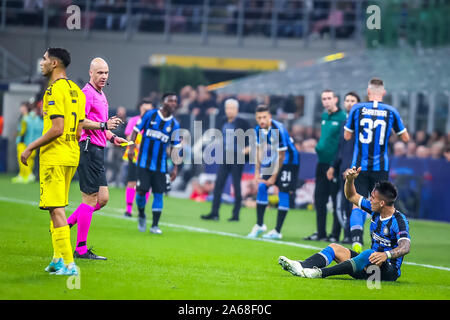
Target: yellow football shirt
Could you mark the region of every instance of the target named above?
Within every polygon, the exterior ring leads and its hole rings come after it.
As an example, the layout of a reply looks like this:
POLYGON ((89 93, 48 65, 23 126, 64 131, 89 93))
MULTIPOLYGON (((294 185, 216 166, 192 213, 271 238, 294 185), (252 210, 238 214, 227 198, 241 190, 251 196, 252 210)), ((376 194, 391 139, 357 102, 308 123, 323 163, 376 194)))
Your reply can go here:
POLYGON ((79 123, 85 119, 85 95, 73 81, 63 78, 61 78, 52 83, 47 89, 44 95, 43 104, 43 136, 52 126, 52 120, 56 117, 64 117, 64 133, 59 137, 48 144, 40 148, 40 163, 48 165, 78 166, 80 153, 78 142, 76 138, 76 134, 79 123))

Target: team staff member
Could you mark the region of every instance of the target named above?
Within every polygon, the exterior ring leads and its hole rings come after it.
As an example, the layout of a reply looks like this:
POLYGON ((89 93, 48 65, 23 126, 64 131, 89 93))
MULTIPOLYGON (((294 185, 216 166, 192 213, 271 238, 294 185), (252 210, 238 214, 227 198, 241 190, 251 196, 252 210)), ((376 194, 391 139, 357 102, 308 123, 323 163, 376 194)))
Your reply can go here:
POLYGON ((337 106, 338 99, 332 90, 324 90, 321 94, 321 100, 325 110, 322 115, 321 128, 321 136, 315 149, 318 157, 318 161, 316 169, 315 186, 314 200, 316 209, 317 232, 303 239, 308 240, 318 240, 327 241, 326 226, 327 208, 327 204, 330 194, 333 201, 333 226, 330 238, 338 238, 337 234, 340 230, 340 225, 336 213, 336 197, 338 185, 336 181, 329 181, 326 175, 327 171, 334 161, 338 150, 339 138, 341 129, 346 119, 346 113, 337 106))
POLYGON ((81 151, 80 158, 80 163, 78 169, 80 188, 82 195, 82 202, 69 218, 68 222, 71 227, 78 223, 76 249, 74 253, 75 258, 102 260, 107 258, 94 254, 92 250, 87 248, 87 238, 92 218, 93 212, 105 206, 109 199, 109 193, 107 185, 104 162, 105 157, 104 153, 107 140, 117 145, 128 141, 113 134, 109 130, 116 129, 123 121, 116 117, 108 118, 108 103, 103 89, 107 82, 109 74, 109 67, 105 60, 101 58, 96 58, 91 61, 89 73, 90 75, 90 80, 82 90, 86 97, 86 103, 85 107, 86 117, 81 138, 79 143, 81 151))
POLYGON ((241 157, 238 154, 239 152, 245 155, 249 153, 248 141, 239 141, 235 136, 236 130, 241 129, 245 133, 250 127, 247 121, 238 117, 239 109, 239 102, 234 99, 226 99, 225 105, 226 122, 222 125, 223 145, 223 163, 218 166, 217 176, 214 188, 212 206, 211 212, 207 215, 202 215, 201 218, 207 220, 219 220, 219 210, 222 194, 227 178, 231 173, 234 190, 235 200, 232 215, 227 221, 239 221, 239 215, 242 201, 241 188, 241 179, 245 160, 245 156, 241 157), (227 136, 227 132, 231 132, 232 136, 227 136), (227 163, 227 159, 233 162, 227 163))
MULTIPOLYGON (((336 178, 339 186, 339 190, 336 201, 337 205, 336 211, 341 225, 344 230, 344 238, 341 243, 347 244, 351 244, 350 227, 349 222, 352 209, 352 204, 345 198, 344 191, 344 184, 345 180, 343 174, 346 169, 351 167, 352 158, 353 156, 354 138, 348 141, 344 139, 344 130, 342 127, 339 143, 338 152, 335 160, 332 166, 327 170, 327 178, 331 181, 336 178), (337 172, 337 178, 335 175, 337 172)), ((347 113, 349 113, 353 105, 360 102, 359 96, 353 92, 346 93, 344 100, 344 107, 347 113)), ((332 242, 337 242, 337 239, 328 239, 332 242)), ((339 233, 335 234, 339 236, 339 233)))
POLYGON ((45 270, 58 275, 78 275, 74 261, 70 239, 70 231, 65 214, 65 208, 68 204, 68 198, 70 183, 74 175, 79 162, 79 151, 78 140, 81 134, 82 123, 85 117, 84 107, 85 103, 85 96, 76 84, 67 78, 66 69, 71 61, 69 52, 62 48, 49 48, 45 53, 40 63, 41 72, 49 81, 49 86, 45 92, 43 100, 43 118, 44 124, 43 135, 29 144, 20 156, 23 164, 28 165, 27 161, 33 151, 40 147, 40 200, 39 207, 50 212, 51 221, 50 228, 54 252, 52 261, 45 270))

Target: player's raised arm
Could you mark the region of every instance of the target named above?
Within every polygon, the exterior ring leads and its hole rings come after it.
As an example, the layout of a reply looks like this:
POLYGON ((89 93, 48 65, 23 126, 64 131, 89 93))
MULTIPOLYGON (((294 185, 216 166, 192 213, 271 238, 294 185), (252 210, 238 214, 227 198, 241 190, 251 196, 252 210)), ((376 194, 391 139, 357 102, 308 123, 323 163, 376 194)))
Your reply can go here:
POLYGON ((354 181, 358 176, 361 171, 361 166, 357 169, 355 167, 348 169, 345 173, 345 179, 346 177, 344 188, 344 192, 347 199, 354 204, 354 205, 359 206, 359 201, 362 196, 357 193, 355 188, 354 181))

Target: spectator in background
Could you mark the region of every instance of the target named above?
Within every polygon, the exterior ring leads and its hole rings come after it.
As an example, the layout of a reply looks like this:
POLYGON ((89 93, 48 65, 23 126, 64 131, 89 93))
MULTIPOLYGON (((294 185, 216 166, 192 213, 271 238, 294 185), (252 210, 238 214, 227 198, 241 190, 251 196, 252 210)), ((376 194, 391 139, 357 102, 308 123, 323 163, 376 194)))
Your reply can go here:
POLYGON ((197 94, 195 90, 189 85, 185 85, 180 91, 180 102, 179 107, 177 111, 177 114, 189 114, 189 106, 196 100, 197 94))
POLYGON ((425 131, 421 130, 420 130, 416 132, 415 135, 414 139, 418 147, 419 146, 423 146, 427 145, 428 139, 428 137, 425 131))
POLYGON ((393 151, 393 155, 396 157, 405 157, 407 153, 407 151, 405 143, 402 141, 398 141, 394 144, 393 151))
POLYGON ((427 147, 423 145, 419 145, 416 150, 416 157, 419 158, 428 158, 430 155, 430 149, 427 147))
POLYGON ((195 116, 195 120, 202 121, 203 123, 203 127, 206 127, 205 124, 209 124, 209 116, 218 112, 218 109, 216 103, 212 98, 210 93, 207 90, 205 86, 197 86, 197 95, 196 100, 192 102, 189 106, 189 111, 195 116))
POLYGON ((450 162, 450 144, 447 144, 447 145, 444 150, 444 156, 447 162, 450 162))
POLYGON ((442 159, 443 157, 445 145, 442 141, 437 141, 433 143, 430 148, 430 154, 432 159, 442 159))
POLYGON ((416 152, 417 144, 413 141, 411 140, 407 142, 406 149, 406 157, 411 158, 412 158, 416 156, 416 152))

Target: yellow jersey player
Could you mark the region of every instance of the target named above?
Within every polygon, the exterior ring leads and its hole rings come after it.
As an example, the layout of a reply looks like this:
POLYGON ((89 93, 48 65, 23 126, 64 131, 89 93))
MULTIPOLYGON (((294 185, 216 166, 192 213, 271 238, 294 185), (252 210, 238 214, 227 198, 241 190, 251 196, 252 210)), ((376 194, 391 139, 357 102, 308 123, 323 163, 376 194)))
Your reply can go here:
POLYGON ((78 86, 66 77, 66 69, 71 60, 69 52, 61 48, 48 48, 40 63, 41 73, 49 79, 49 85, 44 95, 43 102, 43 113, 44 121, 43 136, 30 143, 21 156, 21 161, 27 166, 27 159, 34 150, 40 147, 40 202, 39 207, 44 210, 49 210, 51 219, 50 228, 54 252, 52 261, 45 270, 53 274, 62 275, 78 275, 74 262, 70 238, 70 231, 65 214, 65 208, 68 204, 68 197, 70 184, 79 163, 80 152, 78 143, 81 133, 83 121, 85 117, 85 96, 78 86))

